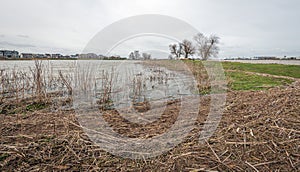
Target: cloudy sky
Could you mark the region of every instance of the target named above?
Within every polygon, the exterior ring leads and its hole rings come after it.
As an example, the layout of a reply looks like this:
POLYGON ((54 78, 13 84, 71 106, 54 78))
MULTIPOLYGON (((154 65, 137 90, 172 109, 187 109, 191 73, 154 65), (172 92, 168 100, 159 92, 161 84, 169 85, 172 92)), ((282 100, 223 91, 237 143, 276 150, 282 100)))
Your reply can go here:
MULTIPOLYGON (((254 0, 250 1, 242 0, 105 0, 28 0, 24 1, 20 0, 0 0, 0 49, 13 49, 23 52, 57 53, 68 54, 80 53, 94 36, 104 28, 124 18, 144 14, 156 14, 165 15, 177 18, 188 23, 206 35, 215 34, 221 38, 220 51, 219 58, 241 56, 242 57, 271 55, 282 56, 300 56, 300 0, 254 0)), ((113 53, 127 56, 129 52, 135 49, 139 49, 143 51, 150 51, 152 50, 164 52, 168 52, 168 44, 173 41, 167 38, 148 36, 131 39, 124 42, 114 49, 113 53)))

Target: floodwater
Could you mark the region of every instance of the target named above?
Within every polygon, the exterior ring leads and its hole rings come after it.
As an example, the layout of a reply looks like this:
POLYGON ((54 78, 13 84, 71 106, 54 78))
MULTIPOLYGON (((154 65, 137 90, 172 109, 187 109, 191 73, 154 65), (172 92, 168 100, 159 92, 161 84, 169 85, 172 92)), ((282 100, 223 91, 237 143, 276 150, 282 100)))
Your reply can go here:
POLYGON ((277 64, 292 65, 300 65, 300 60, 225 60, 223 61, 237 62, 246 63, 265 64, 277 64))
MULTIPOLYGON (((70 60, 43 60, 42 64, 46 67, 50 67, 53 70, 65 70, 73 68, 79 63, 83 65, 88 68, 88 67, 93 66, 97 66, 97 68, 108 68, 114 66, 126 66, 131 65, 136 62, 132 61, 111 61, 89 60, 84 61, 70 60)), ((34 63, 36 62, 29 60, 31 61, 17 61, 8 60, 4 61, 0 61, 0 70, 11 70, 15 69, 20 70, 30 70, 30 68, 34 69, 34 63)), ((300 60, 223 60, 226 61, 234 62, 249 63, 254 63, 271 64, 275 64, 296 65, 300 65, 300 60)), ((139 65, 134 65, 137 66, 139 65)))
MULTIPOLYGON (((60 70, 64 75, 86 75, 77 77, 86 77, 93 78, 95 80, 101 79, 103 76, 103 72, 114 73, 115 81, 120 85, 124 85, 122 84, 133 80, 137 76, 143 76, 139 78, 146 81, 150 77, 154 78, 155 77, 161 79, 161 80, 155 82, 160 82, 159 85, 163 85, 169 86, 176 83, 178 85, 178 80, 182 81, 190 78, 187 76, 182 76, 185 74, 170 71, 165 68, 159 67, 150 67, 146 65, 142 65, 142 61, 112 60, 49 60, 42 60, 41 63, 42 63, 43 75, 53 75, 57 76, 60 70), (174 83, 171 82, 174 81, 174 83)), ((30 74, 35 70, 35 61, 16 61, 9 60, 5 61, 0 61, 0 71, 21 71, 30 74)), ((151 89, 158 86, 151 85, 151 89)), ((181 85, 175 87, 181 87, 181 85)))
MULTIPOLYGON (((171 71, 165 68, 152 66, 142 65, 140 61, 115 61, 111 60, 107 61, 95 60, 42 60, 43 71, 42 74, 47 83, 51 78, 55 77, 59 78, 59 71, 71 82, 73 90, 74 106, 79 108, 84 107, 88 104, 96 104, 97 100, 102 98, 106 91, 110 92, 114 108, 118 109, 120 111, 126 111, 126 118, 131 121, 142 123, 151 121, 156 119, 160 116, 147 115, 143 118, 133 111, 128 114, 127 107, 131 107, 134 102, 150 102, 151 109, 146 113, 151 114, 161 114, 164 110, 164 108, 153 108, 156 107, 166 107, 168 101, 175 100, 184 96, 189 96, 195 94, 195 90, 196 88, 194 78, 182 73, 171 71)), ((35 69, 35 61, 0 61, 0 71, 11 72, 15 71, 16 72, 21 71, 28 74, 31 77, 35 69)), ((56 87, 50 91, 54 91, 64 89, 64 87, 56 87)))

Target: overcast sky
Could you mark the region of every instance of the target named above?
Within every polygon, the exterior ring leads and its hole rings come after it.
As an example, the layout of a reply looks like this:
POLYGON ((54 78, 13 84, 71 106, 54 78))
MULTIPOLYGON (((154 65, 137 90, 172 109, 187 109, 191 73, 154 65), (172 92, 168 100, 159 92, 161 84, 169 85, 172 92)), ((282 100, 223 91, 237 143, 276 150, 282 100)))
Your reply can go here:
MULTIPOLYGON (((250 1, 242 0, 105 0, 28 0, 24 1, 20 0, 0 0, 0 49, 13 49, 23 52, 57 53, 68 54, 80 53, 91 39, 100 31, 105 27, 117 21, 127 17, 144 14, 158 14, 171 16, 187 22, 206 35, 215 34, 221 38, 220 51, 219 57, 233 57, 262 56, 266 55, 277 56, 300 56, 300 0, 254 0, 250 1)), ((144 51, 153 50, 164 52, 168 51, 168 45, 171 40, 159 38, 148 37, 143 38, 138 38, 129 40, 116 48, 114 53, 126 56, 134 48, 138 48, 144 51)))

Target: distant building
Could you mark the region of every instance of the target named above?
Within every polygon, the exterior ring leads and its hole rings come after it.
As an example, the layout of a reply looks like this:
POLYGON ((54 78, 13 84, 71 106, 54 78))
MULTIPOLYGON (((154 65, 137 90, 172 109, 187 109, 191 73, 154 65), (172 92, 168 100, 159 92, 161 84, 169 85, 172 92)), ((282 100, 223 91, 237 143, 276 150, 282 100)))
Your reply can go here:
POLYGON ((259 57, 255 57, 252 59, 259 60, 279 60, 279 58, 271 56, 257 56, 259 57))
POLYGON ((51 58, 51 54, 45 54, 46 58, 51 58))
POLYGON ((79 58, 79 54, 77 54, 69 56, 72 58, 77 58, 75 59, 79 58))
POLYGON ((60 54, 51 54, 51 58, 59 58, 63 56, 60 54))
POLYGON ((9 50, 0 50, 0 56, 6 58, 19 58, 19 52, 18 51, 14 51, 13 49, 13 51, 9 50))
POLYGON ((31 58, 49 58, 50 54, 41 54, 27 53, 21 53, 21 56, 20 57, 25 59, 28 58, 26 59, 31 58))
POLYGON ((285 58, 288 60, 297 60, 297 57, 287 57, 289 58, 285 58))
POLYGON ((80 54, 79 57, 83 59, 98 59, 98 55, 94 53, 88 53, 86 54, 80 54))
POLYGON ((64 55, 66 56, 62 56, 62 58, 66 59, 70 59, 72 57, 68 55, 64 55))
POLYGON ((102 60, 106 58, 107 58, 107 57, 101 54, 100 55, 99 53, 98 58, 102 60))
POLYGON ((46 58, 46 55, 44 54, 34 54, 34 58, 46 58))
POLYGON ((34 54, 30 53, 21 53, 21 56, 19 57, 24 58, 33 58, 34 56, 34 54))

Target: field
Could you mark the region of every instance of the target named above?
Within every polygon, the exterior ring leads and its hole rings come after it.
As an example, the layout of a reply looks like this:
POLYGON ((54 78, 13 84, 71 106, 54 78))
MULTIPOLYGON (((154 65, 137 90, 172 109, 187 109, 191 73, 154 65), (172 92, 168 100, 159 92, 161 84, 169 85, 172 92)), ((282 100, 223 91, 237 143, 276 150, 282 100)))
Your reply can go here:
MULTIPOLYGON (((0 143, 0 171, 152 171, 300 171, 300 66, 268 64, 254 64, 227 62, 222 62, 227 83, 227 95, 224 112, 217 129, 211 137, 203 142, 199 142, 199 136, 210 109, 211 94, 220 94, 209 91, 213 86, 208 83, 208 77, 201 61, 185 61, 198 83, 198 92, 200 96, 200 107, 195 127, 189 134, 184 141, 170 150, 157 157, 148 159, 129 159, 116 156, 104 151, 91 141, 82 128, 72 106, 72 97, 73 91, 71 84, 72 80, 61 72, 46 82, 42 78, 52 77, 43 75, 42 68, 38 62, 32 72, 33 77, 29 74, 15 72, 8 75, 5 71, 1 71, 0 128, 1 132, 0 143), (51 85, 58 87, 60 91, 52 93, 45 91, 44 85, 51 85), (31 96, 26 96, 25 92, 31 96), (11 82, 13 78, 15 82, 11 82)), ((127 120, 122 118, 112 109, 101 106, 104 113, 103 117, 115 131, 122 135, 137 138, 150 138, 163 133, 173 125, 178 115, 178 101, 168 102, 168 106, 161 117, 156 121, 149 124, 141 125, 132 124, 127 120)), ((172 70, 172 65, 159 62, 159 64, 172 70)), ((109 103, 106 93, 100 103, 109 103)), ((103 74, 109 87, 110 75, 103 74)), ((148 108, 143 103, 142 108, 148 108)))
POLYGON ((227 62, 223 62, 222 64, 225 70, 232 70, 247 71, 251 72, 262 73, 279 76, 285 76, 297 78, 300 78, 300 74, 299 65, 293 65, 273 64, 253 64, 247 63, 227 62))
POLYGON ((271 64, 255 64, 243 63, 227 62, 223 62, 222 65, 226 71, 226 75, 234 82, 230 85, 233 90, 257 90, 269 88, 271 87, 284 85, 292 83, 296 78, 300 78, 300 69, 299 65, 293 65, 271 64))

